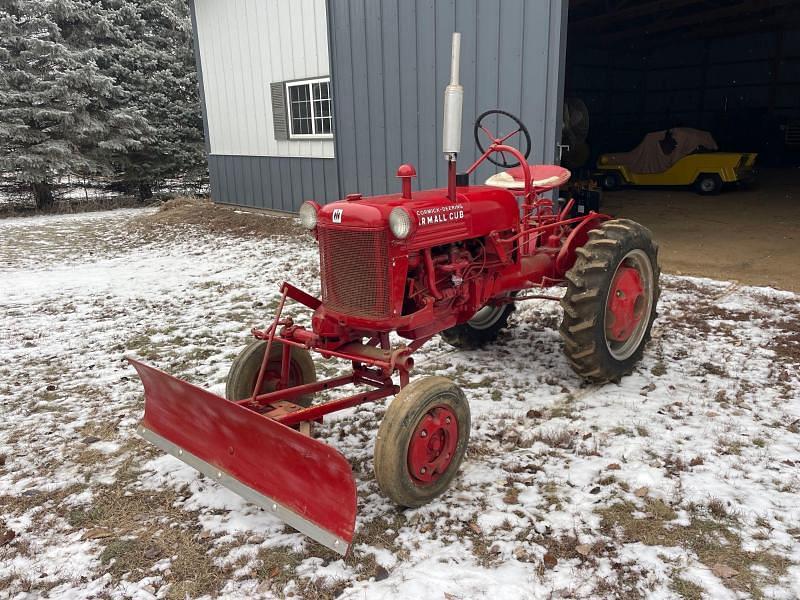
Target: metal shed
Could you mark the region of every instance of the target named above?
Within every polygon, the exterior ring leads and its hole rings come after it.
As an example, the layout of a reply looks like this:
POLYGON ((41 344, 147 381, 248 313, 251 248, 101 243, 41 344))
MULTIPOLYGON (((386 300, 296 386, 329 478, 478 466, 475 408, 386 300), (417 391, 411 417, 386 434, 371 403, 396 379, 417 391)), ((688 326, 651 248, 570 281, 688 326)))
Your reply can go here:
MULTIPOLYGON (((200 79, 212 198, 217 202, 294 212, 306 198, 328 203, 353 191, 371 195, 397 189, 394 174, 400 163, 412 163, 418 171, 417 186, 444 185, 441 145, 442 93, 449 77, 449 45, 452 31, 462 32, 462 81, 465 91, 461 165, 476 157, 472 130, 473 118, 486 109, 502 108, 520 116, 529 128, 534 142, 530 162, 554 161, 559 152, 567 15, 567 0, 405 0, 191 0, 197 66, 200 79)), ((476 176, 481 180, 490 174, 487 168, 476 176)))

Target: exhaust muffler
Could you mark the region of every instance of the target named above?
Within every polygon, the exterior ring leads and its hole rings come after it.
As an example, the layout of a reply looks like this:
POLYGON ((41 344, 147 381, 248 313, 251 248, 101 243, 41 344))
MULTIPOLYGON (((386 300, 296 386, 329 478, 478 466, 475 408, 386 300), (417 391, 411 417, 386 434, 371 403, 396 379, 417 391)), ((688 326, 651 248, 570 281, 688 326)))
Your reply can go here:
POLYGON ((463 88, 459 82, 460 50, 460 33, 454 32, 452 37, 451 58, 451 69, 450 82, 444 92, 443 123, 443 152, 448 163, 448 195, 451 202, 456 202, 456 163, 461 144, 461 132, 463 101, 463 88))

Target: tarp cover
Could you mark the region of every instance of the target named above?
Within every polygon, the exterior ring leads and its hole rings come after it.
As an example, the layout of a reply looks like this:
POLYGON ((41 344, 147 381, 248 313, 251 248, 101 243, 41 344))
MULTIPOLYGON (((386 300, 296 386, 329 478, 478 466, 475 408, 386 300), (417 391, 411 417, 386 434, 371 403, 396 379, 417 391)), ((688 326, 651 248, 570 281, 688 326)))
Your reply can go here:
POLYGON ((632 173, 657 173, 665 171, 682 158, 699 150, 714 151, 718 149, 717 145, 710 132, 689 128, 681 127, 647 133, 642 141, 633 151, 607 155, 606 164, 617 164, 626 166, 632 173))

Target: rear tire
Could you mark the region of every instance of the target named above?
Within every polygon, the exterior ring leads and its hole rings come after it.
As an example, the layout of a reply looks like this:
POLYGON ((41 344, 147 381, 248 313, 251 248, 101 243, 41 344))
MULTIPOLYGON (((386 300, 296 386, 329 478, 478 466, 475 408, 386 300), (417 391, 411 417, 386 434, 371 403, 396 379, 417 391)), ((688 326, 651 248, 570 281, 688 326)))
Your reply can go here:
POLYGON ((474 349, 496 340, 502 330, 507 327, 509 318, 516 308, 513 303, 496 306, 487 305, 477 311, 473 317, 468 321, 440 332, 442 339, 451 345, 461 349, 474 349))
POLYGON ((701 195, 715 195, 719 194, 722 188, 723 184, 722 180, 718 174, 712 173, 705 173, 699 175, 694 184, 694 188, 697 193, 701 195))
POLYGON ((655 318, 657 301, 660 293, 657 248, 648 229, 633 221, 620 219, 605 222, 599 228, 589 232, 589 241, 582 247, 576 249, 577 259, 574 266, 566 274, 567 290, 561 302, 564 313, 560 331, 568 361, 576 373, 584 379, 595 382, 616 381, 630 372, 641 357, 655 318))
POLYGON ((455 477, 466 450, 470 432, 470 412, 468 403, 462 390, 450 380, 443 377, 434 376, 416 380, 402 389, 389 406, 379 428, 374 451, 374 469, 377 481, 383 493, 397 504, 407 507, 422 506, 445 491, 455 477))
MULTIPOLYGON (((263 340, 255 340, 245 347, 234 360, 231 366, 226 383, 226 399, 233 401, 241 400, 251 397, 253 393, 266 348, 267 342, 263 340)), ((292 346, 291 351, 288 386, 294 386, 315 382, 317 378, 313 359, 307 350, 292 346)), ((266 393, 276 390, 277 377, 280 372, 283 346, 281 342, 274 340, 270 350, 270 355, 267 366, 267 370, 259 393, 266 393)), ((313 400, 313 393, 295 399, 295 403, 305 407, 309 406, 313 400)))

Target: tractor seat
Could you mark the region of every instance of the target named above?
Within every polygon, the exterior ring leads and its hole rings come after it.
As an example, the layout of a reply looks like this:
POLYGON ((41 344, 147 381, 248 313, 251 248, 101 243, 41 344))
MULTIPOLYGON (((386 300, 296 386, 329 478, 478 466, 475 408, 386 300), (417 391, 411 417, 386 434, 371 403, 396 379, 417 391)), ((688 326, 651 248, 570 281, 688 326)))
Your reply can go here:
MULTIPOLYGON (((571 175, 570 171, 558 165, 531 165, 529 167, 531 175, 533 191, 542 192, 556 188, 567 182, 571 175)), ((513 190, 524 190, 524 174, 522 165, 490 176, 485 182, 486 185, 513 190)))

